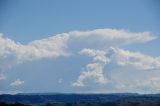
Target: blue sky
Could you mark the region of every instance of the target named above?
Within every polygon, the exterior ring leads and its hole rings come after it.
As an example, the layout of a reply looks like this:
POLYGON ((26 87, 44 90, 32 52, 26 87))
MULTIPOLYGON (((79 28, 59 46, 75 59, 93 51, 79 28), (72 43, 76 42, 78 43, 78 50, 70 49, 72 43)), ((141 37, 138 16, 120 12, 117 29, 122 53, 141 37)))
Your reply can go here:
POLYGON ((0 93, 15 92, 99 92, 103 93, 110 92, 124 92, 155 93, 159 92, 160 83, 158 78, 160 73, 160 48, 159 50, 160 42, 159 36, 160 20, 159 22, 160 14, 159 8, 160 2, 157 0, 153 1, 149 0, 124 0, 120 1, 116 0, 80 0, 82 1, 74 0, 64 1, 60 0, 31 0, 23 1, 17 0, 13 1, 5 0, 1 0, 0 5, 0 33, 2 33, 0 39, 0 80, 0 93), (106 57, 110 52, 114 54, 108 57, 106 57), (138 76, 133 79, 131 75, 138 76), (127 76, 131 76, 131 79, 127 79, 127 76), (145 78, 149 79, 146 81, 142 80, 145 78), (136 82, 145 83, 141 85, 136 82), (96 75, 93 73, 99 70, 96 75), (125 86, 131 86, 130 88, 126 88, 125 86), (129 67, 133 67, 132 71, 129 67), (144 61, 151 61, 147 63, 144 61), (144 66, 146 64, 149 66, 144 66))

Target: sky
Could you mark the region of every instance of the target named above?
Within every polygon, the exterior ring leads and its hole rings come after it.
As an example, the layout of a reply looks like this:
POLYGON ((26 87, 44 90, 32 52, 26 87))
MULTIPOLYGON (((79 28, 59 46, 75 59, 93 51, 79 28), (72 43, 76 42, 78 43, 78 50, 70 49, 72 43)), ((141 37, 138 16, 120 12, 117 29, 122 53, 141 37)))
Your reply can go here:
POLYGON ((159 0, 93 0, 33 0, 16 0, 12 1, 8 0, 1 0, 0 3, 0 94, 9 93, 41 93, 48 92, 71 93, 123 93, 127 92, 132 93, 160 93, 160 32, 160 4, 159 0))

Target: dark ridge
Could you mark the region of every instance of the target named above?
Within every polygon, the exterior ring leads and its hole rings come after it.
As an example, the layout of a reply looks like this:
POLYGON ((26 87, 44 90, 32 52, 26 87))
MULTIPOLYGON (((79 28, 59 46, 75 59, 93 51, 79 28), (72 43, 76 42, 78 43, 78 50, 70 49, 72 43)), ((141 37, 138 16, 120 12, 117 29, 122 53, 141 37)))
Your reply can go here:
POLYGON ((160 106, 160 94, 145 94, 127 93, 122 93, 104 94, 81 94, 57 93, 22 93, 14 95, 4 94, 0 95, 0 106, 4 106, 11 105, 19 104, 19 106, 27 105, 53 106, 89 106, 89 104, 94 106, 160 106), (4 104, 6 105, 1 105, 4 104))

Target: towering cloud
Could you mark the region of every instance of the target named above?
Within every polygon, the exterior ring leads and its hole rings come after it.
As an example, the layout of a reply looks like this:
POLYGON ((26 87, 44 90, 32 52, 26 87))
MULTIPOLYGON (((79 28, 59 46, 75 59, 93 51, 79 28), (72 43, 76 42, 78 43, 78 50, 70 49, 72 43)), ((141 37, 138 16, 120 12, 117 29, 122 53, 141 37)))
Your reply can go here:
MULTIPOLYGON (((106 51, 89 49, 84 49, 80 51, 80 54, 83 54, 93 58, 93 63, 89 64, 86 65, 85 70, 82 70, 82 71, 77 80, 77 81, 72 84, 74 86, 83 86, 91 84, 96 83, 103 85, 104 85, 104 89, 108 82, 111 86, 112 84, 112 92, 127 92, 125 91, 131 92, 135 92, 144 93, 148 92, 153 93, 158 92, 160 88, 159 84, 160 78, 159 79, 160 69, 160 57, 154 57, 150 56, 137 52, 133 52, 117 48, 109 47, 106 51), (108 68, 110 69, 108 70, 103 70, 106 65, 107 68, 107 65, 111 65, 115 67, 108 68), (108 76, 104 75, 104 71, 108 71, 108 76), (90 82, 88 82, 88 79, 90 79, 90 82), (109 79, 106 77, 109 76, 109 79)), ((106 89, 107 90, 103 90, 104 93, 109 89, 106 89)))
POLYGON ((155 39, 156 37, 152 35, 148 32, 136 32, 138 33, 123 31, 125 30, 109 29, 96 29, 96 30, 81 32, 83 31, 74 31, 67 33, 58 34, 54 36, 44 39, 40 40, 36 40, 28 43, 27 45, 23 45, 18 42, 17 43, 12 40, 8 38, 5 38, 1 33, 0 36, 0 66, 2 66, 7 62, 11 62, 11 64, 17 63, 21 63, 27 61, 36 60, 34 59, 53 57, 53 58, 61 56, 67 56, 74 50, 80 50, 84 48, 94 48, 103 49, 112 46, 116 46, 133 43, 141 43, 149 41, 155 39))
POLYGON ((94 82, 97 83, 104 84, 108 82, 107 78, 105 78, 104 74, 103 76, 103 71, 105 64, 106 64, 110 61, 109 60, 105 55, 107 54, 103 51, 97 50, 88 49, 84 49, 82 50, 78 53, 85 55, 86 55, 93 58, 93 63, 87 64, 84 71, 82 71, 76 82, 71 85, 76 86, 82 86, 86 85, 84 84, 85 80, 87 82, 89 78, 91 80, 90 83, 94 82))
MULTIPOLYGON (((58 34, 44 39, 32 41, 25 45, 7 38, 0 34, 0 80, 6 79, 3 72, 8 69, 17 64, 22 64, 22 63, 36 60, 46 58, 57 58, 61 56, 72 56, 72 54, 80 53, 77 55, 85 55, 92 58, 92 62, 86 65, 75 82, 71 84, 74 86, 83 86, 92 84, 96 84, 105 85, 109 83, 119 85, 119 89, 124 87, 129 83, 117 73, 115 75, 113 74, 110 75, 111 71, 119 70, 119 72, 123 72, 120 70, 124 70, 127 74, 128 70, 129 72, 128 67, 133 70, 137 71, 144 71, 142 70, 149 71, 160 70, 160 57, 154 57, 142 54, 142 53, 127 51, 128 50, 119 49, 123 46, 128 45, 134 43, 142 43, 150 41, 157 38, 148 32, 131 32, 123 30, 113 29, 94 29, 96 30, 82 31, 73 31, 71 32, 58 34), (109 64, 114 65, 113 69, 111 68, 108 70, 110 78, 106 77, 104 74, 104 68, 109 64)), ((151 81, 146 81, 145 86, 150 84, 157 87, 159 79, 156 77, 150 76, 152 77, 147 77, 151 81)), ((23 84, 24 82, 20 80, 17 80, 10 85, 23 84)), ((131 82, 135 82, 132 79, 131 82)), ((139 84, 136 85, 139 86, 139 84)))

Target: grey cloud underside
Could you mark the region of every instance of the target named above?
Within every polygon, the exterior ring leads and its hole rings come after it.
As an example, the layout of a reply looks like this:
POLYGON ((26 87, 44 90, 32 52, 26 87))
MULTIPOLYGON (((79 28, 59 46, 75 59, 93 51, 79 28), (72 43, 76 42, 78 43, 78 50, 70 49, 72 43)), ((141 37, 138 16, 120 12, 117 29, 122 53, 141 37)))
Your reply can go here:
MULTIPOLYGON (((119 49, 123 46, 136 43, 144 43, 155 39, 157 38, 148 32, 131 32, 123 30, 113 29, 94 29, 96 30, 84 31, 73 31, 71 32, 58 34, 54 36, 40 40, 36 40, 28 43, 27 45, 23 45, 8 38, 5 38, 1 33, 0 38, 0 80, 5 78, 2 72, 8 69, 17 64, 21 64, 28 61, 33 61, 38 59, 49 58, 57 58, 60 56, 72 56, 72 54, 89 56, 92 60, 92 62, 86 65, 75 82, 72 83, 73 86, 82 86, 94 84, 100 84, 105 85, 109 83, 114 84, 116 89, 128 89, 124 87, 129 83, 124 80, 119 80, 118 78, 124 79, 121 77, 115 77, 114 74, 110 75, 109 74, 110 78, 106 77, 104 73, 104 68, 109 64, 113 64, 119 68, 110 69, 111 72, 117 70, 123 73, 122 69, 128 72, 128 67, 132 67, 130 68, 137 71, 135 72, 142 71, 149 71, 160 70, 160 57, 154 57, 142 54, 142 53, 127 51, 128 50, 119 49)), ((159 89, 158 84, 159 79, 157 77, 151 76, 142 86, 148 86, 152 84, 156 89, 159 89)), ((132 87, 132 83, 135 80, 131 80, 131 89, 136 86, 132 87)), ((139 87, 139 84, 133 84, 139 87)))

